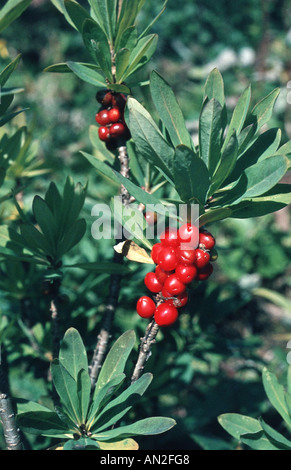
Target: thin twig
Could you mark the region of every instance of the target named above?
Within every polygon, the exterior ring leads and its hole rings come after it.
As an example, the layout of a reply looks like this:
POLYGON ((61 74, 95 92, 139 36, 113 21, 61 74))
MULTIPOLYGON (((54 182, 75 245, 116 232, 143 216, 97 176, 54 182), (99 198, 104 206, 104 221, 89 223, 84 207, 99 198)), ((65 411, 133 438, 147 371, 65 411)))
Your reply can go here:
MULTIPOLYGON (((120 288, 120 283, 123 275, 118 274, 112 274, 110 282, 110 288, 107 305, 105 310, 103 324, 97 339, 97 344, 93 354, 93 356, 90 367, 91 388, 94 388, 101 368, 106 354, 111 334, 112 325, 118 303, 120 288)), ((129 175, 129 161, 126 146, 120 146, 118 149, 118 157, 120 161, 120 174, 128 179, 129 175)), ((120 189, 122 203, 125 207, 130 203, 130 194, 122 184, 120 189)), ((123 264, 123 255, 114 251, 113 262, 119 264, 123 264)))
POLYGON ((158 324, 153 319, 148 325, 147 330, 146 328, 145 336, 141 339, 138 358, 131 378, 132 383, 136 381, 140 376, 144 370, 145 364, 149 358, 151 354, 151 346, 155 343, 157 334, 158 334, 159 328, 158 324))
POLYGON ((59 316, 56 301, 55 299, 52 299, 50 303, 51 320, 52 330, 52 356, 53 358, 57 358, 59 353, 60 340, 59 321, 59 316))

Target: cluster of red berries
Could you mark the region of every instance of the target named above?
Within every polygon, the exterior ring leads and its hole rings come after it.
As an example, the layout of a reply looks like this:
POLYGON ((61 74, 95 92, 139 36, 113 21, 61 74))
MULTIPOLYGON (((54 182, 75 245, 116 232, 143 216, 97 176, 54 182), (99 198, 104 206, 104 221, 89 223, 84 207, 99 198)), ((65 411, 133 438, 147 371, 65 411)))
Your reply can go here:
POLYGON ((138 300, 136 308, 138 314, 144 318, 150 318, 154 316, 155 322, 160 326, 167 326, 172 324, 178 319, 178 309, 185 306, 188 300, 187 286, 194 280, 203 281, 209 278, 213 271, 213 266, 211 262, 216 260, 215 239, 210 232, 200 229, 188 223, 181 226, 178 230, 171 228, 166 229, 160 238, 160 242, 152 246, 151 256, 156 266, 155 271, 147 273, 144 279, 144 282, 149 291, 155 296, 154 300, 148 296, 143 296, 138 300))
POLYGON ((96 97, 97 101, 102 105, 96 114, 95 120, 99 125, 98 133, 100 140, 106 143, 107 148, 111 150, 120 145, 120 140, 127 141, 130 137, 130 132, 124 120, 124 110, 127 98, 124 94, 111 92, 110 90, 101 90, 97 92, 96 97))

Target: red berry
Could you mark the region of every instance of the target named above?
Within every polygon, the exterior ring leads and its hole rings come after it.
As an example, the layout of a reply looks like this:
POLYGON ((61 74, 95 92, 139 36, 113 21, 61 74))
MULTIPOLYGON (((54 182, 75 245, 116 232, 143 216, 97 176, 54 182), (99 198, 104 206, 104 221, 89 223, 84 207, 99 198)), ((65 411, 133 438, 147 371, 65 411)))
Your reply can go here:
POLYGON ((188 265, 194 264, 195 258, 195 250, 183 250, 180 248, 179 247, 176 251, 176 255, 179 263, 183 264, 188 265))
POLYGON ((112 94, 110 90, 102 89, 104 90, 99 90, 96 95, 96 100, 104 106, 107 107, 111 105, 112 99, 113 98, 112 94))
POLYGON ((165 271, 170 271, 174 270, 178 263, 174 249, 166 246, 161 250, 158 256, 158 263, 161 268, 165 271))
POLYGON ((150 297, 146 296, 142 296, 138 301, 136 307, 137 313, 143 318, 149 318, 153 316, 156 309, 156 305, 155 303, 150 297))
POLYGON ((196 249, 195 252, 195 264, 198 269, 204 268, 205 266, 209 264, 210 260, 210 254, 207 252, 201 249, 196 249))
POLYGON ((144 279, 144 282, 146 286, 150 291, 154 293, 158 293, 161 292, 163 286, 158 280, 155 273, 154 272, 150 272, 148 273, 147 273, 144 279))
POLYGON ((183 250, 184 249, 192 249, 197 247, 199 242, 199 229, 194 225, 188 223, 181 226, 178 231, 178 236, 179 242, 183 250))
POLYGON ((98 128, 98 133, 100 140, 101 140, 105 142, 109 140, 110 136, 109 129, 107 127, 103 126, 102 126, 98 128))
POLYGON ((119 109, 117 108, 113 108, 108 111, 108 116, 110 120, 110 122, 114 123, 118 122, 121 117, 121 114, 119 109))
POLYGON ((157 213, 155 212, 151 212, 149 211, 144 214, 145 219, 149 226, 150 226, 154 225, 157 221, 157 213))
POLYGON ((173 297, 173 295, 168 292, 165 288, 166 287, 163 287, 161 293, 163 298, 164 297, 165 299, 169 299, 173 297))
POLYGON ((109 112, 105 109, 103 110, 102 110, 97 113, 95 118, 97 123, 101 125, 101 126, 105 126, 111 123, 111 121, 109 117, 109 112))
POLYGON ((160 304, 156 309, 154 317, 156 322, 159 326, 168 326, 172 324, 177 320, 178 316, 178 312, 177 308, 167 302, 163 302, 165 303, 160 304))
POLYGON ((173 227, 169 227, 165 229, 165 230, 160 236, 160 240, 162 245, 167 246, 176 247, 179 245, 179 241, 177 237, 177 229, 173 227))
POLYGON ((117 107, 122 110, 124 109, 127 99, 125 95, 120 93, 117 93, 113 95, 112 100, 112 105, 115 107, 117 107))
POLYGON ((122 136, 126 132, 126 128, 125 128, 124 124, 120 123, 115 123, 111 125, 109 131, 110 129, 110 136, 113 138, 117 138, 122 136))
POLYGON ((163 248, 163 245, 162 247, 161 243, 157 243, 153 245, 151 252, 151 256, 155 264, 158 264, 158 256, 160 252, 163 248))
POLYGON ((213 271, 213 266, 210 262, 208 265, 203 268, 198 270, 197 277, 198 280, 203 281, 208 279, 211 275, 213 271))
POLYGON ((158 280, 161 284, 164 284, 165 280, 174 272, 172 271, 165 271, 158 265, 155 270, 155 273, 158 280))
POLYGON ((197 274, 197 270, 196 266, 192 265, 186 266, 187 265, 178 264, 176 268, 175 273, 179 280, 185 284, 191 283, 195 278, 197 274))
POLYGON ((164 286, 165 290, 171 294, 173 296, 178 295, 185 291, 186 289, 186 287, 184 283, 178 278, 176 274, 171 274, 166 280, 164 284, 164 286))
POLYGON ((214 248, 216 241, 215 243, 215 239, 210 232, 206 231, 201 231, 199 235, 199 244, 204 245, 205 249, 207 250, 211 250, 214 248))
POLYGON ((186 305, 188 301, 188 294, 186 290, 185 292, 177 296, 173 299, 166 300, 168 301, 167 302, 177 308, 180 308, 186 305))

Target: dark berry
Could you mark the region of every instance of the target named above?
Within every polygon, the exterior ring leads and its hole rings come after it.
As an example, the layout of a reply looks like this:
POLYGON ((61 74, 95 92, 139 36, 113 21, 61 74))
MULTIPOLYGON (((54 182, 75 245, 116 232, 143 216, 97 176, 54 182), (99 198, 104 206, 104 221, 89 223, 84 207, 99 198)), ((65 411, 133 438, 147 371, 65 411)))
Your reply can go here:
POLYGON ((110 135, 108 127, 102 126, 98 128, 98 133, 100 140, 101 140, 105 142, 109 140, 110 139, 110 135))
POLYGON ((103 126, 105 126, 111 123, 111 119, 109 117, 109 112, 105 109, 103 110, 102 110, 97 113, 95 118, 97 123, 103 126))
POLYGON ((213 271, 213 266, 210 262, 208 265, 203 268, 198 270, 197 277, 198 280, 203 281, 207 280, 211 275, 213 271))
POLYGON ((115 123, 111 125, 109 129, 110 133, 110 136, 113 138, 118 138, 124 135, 125 135, 126 131, 124 124, 120 123, 115 123))

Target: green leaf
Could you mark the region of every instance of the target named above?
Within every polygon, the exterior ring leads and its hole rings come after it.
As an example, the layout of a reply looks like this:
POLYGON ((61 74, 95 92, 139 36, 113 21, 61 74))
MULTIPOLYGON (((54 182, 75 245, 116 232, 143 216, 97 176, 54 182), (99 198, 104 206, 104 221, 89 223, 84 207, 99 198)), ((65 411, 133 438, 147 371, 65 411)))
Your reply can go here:
POLYGON ((22 239, 23 246, 34 252, 42 255, 45 254, 49 254, 51 250, 51 247, 48 241, 40 231, 32 225, 24 224, 20 226, 20 231, 22 239))
POLYGON ((87 420, 89 429, 91 428, 96 418, 96 416, 100 408, 102 407, 105 400, 109 400, 115 392, 116 388, 118 388, 125 378, 125 374, 124 373, 117 375, 97 391, 95 390, 92 404, 90 408, 87 420))
POLYGON ((200 226, 207 225, 214 222, 221 220, 223 220, 231 216, 233 212, 233 208, 231 207, 221 207, 223 208, 219 208, 209 209, 203 214, 199 217, 199 224, 200 226))
POLYGON ((281 209, 287 205, 282 203, 269 200, 260 201, 260 198, 255 198, 246 202, 245 200, 242 202, 231 206, 231 217, 240 219, 258 217, 273 213, 281 209))
POLYGON ((205 84, 204 91, 204 99, 207 97, 209 100, 214 99, 220 103, 221 107, 225 106, 224 105, 225 100, 224 95, 224 83, 221 74, 217 68, 214 68, 210 74, 209 74, 205 84))
POLYGON ((212 98, 209 102, 207 99, 202 108, 199 120, 199 144, 200 156, 207 167, 211 175, 213 175, 215 171, 221 155, 220 143, 221 139, 222 125, 221 117, 222 113, 222 108, 219 102, 212 98))
POLYGON ((64 2, 65 8, 70 18, 77 29, 78 31, 82 33, 83 24, 86 19, 91 18, 89 12, 79 4, 79 3, 74 0, 64 0, 64 2))
POLYGON ((122 334, 116 341, 111 348, 107 355, 100 372, 98 378, 95 388, 94 395, 95 396, 101 388, 102 388, 111 380, 115 377, 123 373, 128 358, 134 346, 136 340, 136 336, 134 330, 129 330, 122 334))
POLYGON ((155 18, 152 20, 139 37, 139 39, 140 39, 145 36, 146 36, 153 26, 157 21, 163 13, 165 11, 168 0, 165 0, 162 8, 155 18))
POLYGON ((152 34, 142 38, 138 41, 135 47, 131 52, 129 60, 129 65, 124 74, 121 80, 126 80, 130 76, 146 64, 150 60, 154 53, 156 49, 158 41, 158 37, 157 34, 152 34))
POLYGON ((234 132, 236 132, 236 135, 239 135, 244 125, 248 111, 250 103, 251 95, 251 86, 249 86, 243 93, 240 97, 237 103, 233 112, 229 126, 227 131, 222 149, 223 152, 234 132))
POLYGON ((238 143, 237 138, 235 132, 228 142, 227 146, 225 148, 222 153, 220 161, 211 181, 211 186, 209 192, 209 197, 211 195, 221 187, 227 178, 231 173, 236 164, 238 152, 238 143))
POLYGON ((116 264, 118 263, 105 262, 101 264, 97 264, 96 262, 91 262, 86 263, 82 263, 66 264, 65 263, 64 268, 73 268, 85 270, 92 272, 94 272, 97 274, 128 274, 129 270, 130 269, 126 266, 116 264))
POLYGON ((0 33, 5 29, 17 18, 22 14, 24 10, 28 7, 32 0, 8 0, 5 5, 1 8, 0 13, 0 33))
POLYGON ((121 426, 118 428, 103 432, 104 433, 94 435, 98 441, 107 441, 112 439, 121 438, 140 435, 155 435, 163 433, 171 429, 176 423, 173 419, 164 417, 153 417, 149 418, 143 419, 127 426, 121 426))
POLYGON ((68 67, 72 70, 72 72, 82 80, 88 83, 97 87, 98 88, 107 88, 107 84, 102 75, 97 72, 89 67, 85 66, 80 63, 76 62, 70 62, 67 62, 68 67))
POLYGON ((287 439, 281 434, 275 430, 270 426, 266 423, 264 421, 261 417, 259 421, 265 433, 272 443, 277 446, 283 450, 291 450, 291 441, 287 439))
POLYGON ((261 127, 269 121, 272 116, 274 106, 279 94, 280 94, 280 89, 276 88, 264 98, 257 103, 252 110, 246 122, 246 125, 255 124, 256 130, 257 133, 261 127))
POLYGON ((174 174, 175 187, 179 195, 184 202, 193 202, 198 201, 201 206, 204 206, 210 182, 210 176, 207 168, 204 162, 190 149, 183 145, 179 145, 175 151, 173 172, 174 174))
POLYGON ((111 180, 119 185, 120 181, 116 174, 115 172, 114 174, 113 168, 108 162, 104 161, 102 161, 94 155, 91 155, 86 152, 82 151, 81 152, 81 153, 93 166, 95 168, 102 174, 111 180))
POLYGON ((134 24, 125 29, 122 34, 121 33, 118 43, 116 39, 115 44, 115 49, 117 52, 121 49, 127 49, 131 52, 133 50, 137 43, 137 30, 134 24))
POLYGON ((158 168, 172 180, 172 169, 174 154, 174 150, 167 142, 164 138, 158 127, 146 109, 136 100, 130 97, 127 102, 126 120, 130 130, 132 137, 141 156, 158 168))
MULTIPOLYGON (((6 83, 10 76, 16 68, 18 65, 21 57, 20 53, 19 55, 17 55, 15 59, 11 62, 1 71, 0 76, 0 87, 3 87, 5 83, 6 83)), ((0 89, 1 95, 3 90, 1 90, 0 89)))
POLYGON ((70 230, 65 233, 63 239, 58 243, 57 247, 56 258, 58 259, 62 257, 66 253, 69 251, 81 241, 84 236, 86 232, 86 222, 84 219, 80 219, 70 226, 70 230))
MULTIPOLYGON (((73 70, 69 67, 67 63, 59 63, 47 67, 43 70, 44 72, 53 73, 73 73, 73 70)), ((85 67, 93 70, 97 72, 97 73, 101 70, 99 69, 101 68, 94 64, 82 62, 75 62, 75 64, 78 64, 85 67)), ((103 79, 102 75, 99 76, 103 79)))
POLYGON ((69 373, 73 377, 76 382, 78 377, 79 372, 83 369, 88 371, 88 363, 86 351, 81 337, 78 331, 74 328, 69 328, 66 332, 61 343, 59 355, 59 362, 69 373))
POLYGON ((69 373, 60 363, 56 358, 51 364, 51 370, 53 382, 61 401, 66 408, 69 416, 74 423, 81 425, 82 421, 80 412, 78 392, 77 383, 69 373))
POLYGON ((116 23, 117 5, 117 0, 91 0, 91 4, 96 15, 97 11, 97 17, 102 19, 103 27, 109 41, 113 45, 113 41, 116 23))
POLYGON ((160 117, 168 131, 174 146, 183 144, 192 149, 192 139, 186 127, 184 118, 181 109, 171 88, 169 85, 157 72, 153 71, 151 75, 150 84, 151 94, 156 108, 160 117))
POLYGON ((80 408, 81 419, 82 423, 85 423, 86 421, 87 416, 90 402, 91 388, 91 381, 87 368, 86 370, 82 369, 79 373, 77 379, 77 383, 78 393, 80 408))
POLYGON ((121 10, 118 19, 116 33, 115 45, 117 46, 117 50, 120 46, 121 38, 127 29, 135 24, 136 17, 138 13, 139 0, 122 0, 121 10))
POLYGON ((60 419, 56 413, 51 411, 33 411, 19 414, 16 421, 23 431, 29 433, 39 435, 48 436, 52 436, 58 438, 68 437, 69 431, 67 427, 60 419))
POLYGON ((262 374, 264 388, 269 400, 274 407, 281 416, 288 426, 291 426, 291 418, 289 412, 288 407, 286 403, 284 387, 279 383, 275 375, 269 371, 265 367, 263 370, 263 376, 262 374))
POLYGON ((99 450, 100 448, 99 444, 95 440, 88 438, 81 438, 77 440, 70 440, 66 442, 63 446, 63 450, 65 451, 69 451, 90 450, 99 450))
POLYGON ((132 407, 136 401, 140 399, 150 384, 152 380, 152 374, 148 373, 144 374, 113 400, 110 401, 104 408, 98 416, 98 417, 92 428, 92 433, 98 433, 106 429, 120 420, 132 407))
POLYGON ((123 75, 129 64, 130 58, 130 50, 125 48, 121 49, 117 52, 115 61, 116 67, 116 78, 117 82, 121 82, 122 80, 123 75))
POLYGON ((219 416, 218 419, 219 424, 233 437, 238 440, 240 440, 242 435, 247 434, 251 434, 261 432, 262 428, 260 424, 256 419, 246 416, 240 414, 232 413, 227 413, 219 416))
POLYGON ((94 20, 90 19, 86 19, 83 24, 83 28, 82 33, 84 43, 87 49, 91 55, 93 59, 99 66, 107 78, 112 82, 111 55, 109 44, 106 36, 103 31, 100 27, 94 20))
POLYGON ((44 236, 48 242, 50 247, 50 255, 54 258, 56 251, 56 237, 57 229, 56 225, 55 220, 52 213, 48 207, 44 199, 39 196, 35 196, 33 201, 33 205, 32 207, 34 216, 44 236))

